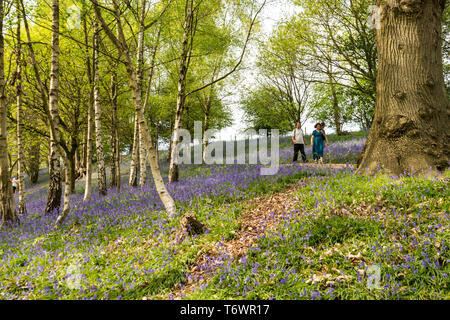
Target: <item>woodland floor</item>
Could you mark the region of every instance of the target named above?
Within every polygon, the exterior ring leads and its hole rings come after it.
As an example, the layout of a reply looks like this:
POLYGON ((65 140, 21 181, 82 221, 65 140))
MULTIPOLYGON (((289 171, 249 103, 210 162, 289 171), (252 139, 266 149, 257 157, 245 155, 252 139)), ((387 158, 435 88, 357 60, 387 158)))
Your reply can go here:
MULTIPOLYGON (((112 190, 103 198, 94 195, 92 201, 82 202, 83 182, 77 182, 77 191, 72 197, 72 213, 60 230, 53 230, 54 216, 41 216, 45 201, 45 181, 27 191, 28 216, 17 227, 0 229, 0 299, 275 299, 450 299, 449 281, 450 265, 450 194, 448 188, 450 170, 443 173, 429 172, 420 176, 379 174, 371 176, 354 174, 354 164, 364 142, 356 140, 330 145, 327 164, 290 164, 291 146, 286 146, 278 176, 260 176, 260 166, 215 166, 181 167, 181 182, 167 186, 177 201, 180 216, 185 212, 192 212, 208 228, 204 234, 180 237, 179 218, 170 219, 162 210, 153 186, 134 188, 124 185, 120 192, 112 190)), ((123 166, 124 181, 127 168, 123 166)))

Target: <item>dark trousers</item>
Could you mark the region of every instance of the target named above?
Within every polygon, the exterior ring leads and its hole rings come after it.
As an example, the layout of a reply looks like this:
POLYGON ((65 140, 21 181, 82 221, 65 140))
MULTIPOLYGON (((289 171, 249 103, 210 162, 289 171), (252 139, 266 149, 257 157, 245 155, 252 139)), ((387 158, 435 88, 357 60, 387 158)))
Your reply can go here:
POLYGON ((293 162, 295 162, 298 160, 298 156, 299 150, 301 153, 303 162, 307 161, 306 160, 306 156, 304 146, 304 144, 294 144, 294 155, 293 162))

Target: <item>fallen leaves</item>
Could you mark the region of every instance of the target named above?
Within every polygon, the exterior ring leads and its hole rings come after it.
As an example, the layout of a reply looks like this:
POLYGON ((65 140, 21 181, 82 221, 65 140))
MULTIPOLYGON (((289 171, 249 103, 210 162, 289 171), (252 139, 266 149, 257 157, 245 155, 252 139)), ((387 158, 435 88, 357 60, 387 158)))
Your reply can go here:
POLYGON ((335 268, 331 269, 336 272, 337 272, 341 274, 337 276, 330 273, 326 273, 317 275, 317 274, 312 275, 312 277, 305 281, 305 283, 310 284, 319 284, 323 282, 328 286, 337 282, 348 281, 350 281, 354 279, 354 277, 350 275, 346 275, 342 272, 339 270, 335 268))
MULTIPOLYGON (((282 192, 277 193, 267 197, 257 197, 250 200, 245 203, 246 212, 239 217, 240 229, 235 233, 234 238, 221 244, 221 246, 211 247, 197 256, 196 261, 191 267, 189 272, 188 285, 180 289, 176 289, 172 296, 176 299, 179 299, 186 294, 205 281, 211 275, 211 271, 221 266, 224 261, 223 257, 233 260, 239 259, 245 255, 249 248, 253 247, 256 241, 260 235, 276 228, 286 213, 292 209, 297 201, 294 199, 293 194, 297 191, 298 187, 292 187, 282 192)), ((315 253, 315 249, 309 248, 315 253)))

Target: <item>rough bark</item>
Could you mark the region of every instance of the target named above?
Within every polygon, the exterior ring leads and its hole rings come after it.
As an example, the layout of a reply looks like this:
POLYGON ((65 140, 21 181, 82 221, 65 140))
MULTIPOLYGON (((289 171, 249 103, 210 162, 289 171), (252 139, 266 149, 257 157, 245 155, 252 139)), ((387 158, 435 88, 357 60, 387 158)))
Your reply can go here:
POLYGON ((27 212, 25 200, 25 194, 24 171, 25 166, 24 163, 24 156, 22 136, 23 122, 22 118, 23 114, 22 109, 22 83, 21 40, 21 15, 20 10, 19 1, 16 1, 17 9, 17 30, 16 34, 17 42, 17 48, 16 53, 17 57, 16 64, 16 75, 15 79, 16 83, 16 95, 17 117, 17 138, 18 160, 18 190, 19 194, 18 213, 20 215, 25 215, 27 212))
POLYGON ((381 167, 397 174, 407 171, 419 171, 434 167, 441 169, 448 167, 450 154, 449 145, 449 104, 444 87, 441 46, 441 20, 444 1, 432 0, 392 0, 379 2, 381 13, 380 29, 376 31, 376 39, 379 65, 377 80, 377 95, 374 120, 359 170, 368 168, 371 172, 381 167))
POLYGON ((3 0, 0 0, 0 210, 1 224, 13 222, 17 221, 17 216, 16 214, 14 197, 12 191, 8 161, 7 134, 7 103, 5 93, 4 55, 3 18, 4 20, 4 5, 3 0))
POLYGON ((102 127, 101 118, 102 116, 100 98, 100 90, 99 67, 99 52, 98 48, 99 42, 99 32, 98 23, 96 20, 94 30, 94 50, 93 61, 94 83, 94 99, 95 121, 95 133, 97 160, 98 182, 98 190, 99 194, 103 196, 107 194, 106 172, 105 165, 102 137, 102 127))
POLYGON ((207 227, 197 219, 195 214, 190 212, 183 215, 180 220, 180 229, 178 232, 179 235, 187 234, 191 236, 193 235, 197 235, 202 234, 207 230, 207 227))

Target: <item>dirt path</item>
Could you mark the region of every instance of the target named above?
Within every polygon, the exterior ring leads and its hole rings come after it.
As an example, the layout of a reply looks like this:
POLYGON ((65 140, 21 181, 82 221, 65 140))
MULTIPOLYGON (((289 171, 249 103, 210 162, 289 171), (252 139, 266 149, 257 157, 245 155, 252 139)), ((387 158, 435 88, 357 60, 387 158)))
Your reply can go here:
POLYGON ((259 236, 275 228, 282 218, 294 205, 296 201, 293 198, 293 193, 298 190, 298 186, 293 186, 286 190, 268 197, 257 197, 247 201, 244 206, 249 209, 238 219, 241 223, 241 227, 234 238, 224 243, 213 246, 206 252, 198 256, 196 261, 190 269, 188 278, 184 287, 177 286, 169 297, 175 299, 180 299, 187 294, 192 293, 195 289, 208 282, 218 268, 227 260, 235 261, 246 253, 248 249, 254 245, 259 236))
POLYGON ((279 166, 285 167, 294 166, 301 166, 315 168, 330 168, 335 169, 356 168, 356 165, 352 164, 341 164, 325 163, 321 164, 311 163, 305 163, 307 164, 299 163, 295 164, 293 163, 289 163, 287 164, 282 164, 279 166))
MULTIPOLYGON (((296 184, 281 192, 276 193, 270 196, 261 196, 253 198, 244 202, 244 207, 247 211, 238 218, 241 225, 234 238, 223 243, 212 244, 208 250, 197 257, 196 261, 191 267, 189 271, 189 275, 184 286, 177 284, 168 298, 175 299, 181 299, 207 283, 215 273, 216 270, 222 266, 224 262, 231 261, 236 261, 246 253, 256 242, 260 236, 275 229, 282 219, 294 209, 299 200, 293 194, 310 178, 304 178, 296 184)), ((354 165, 342 164, 319 164, 310 163, 306 164, 285 164, 281 166, 299 165, 299 166, 337 169, 354 168, 354 165)))

